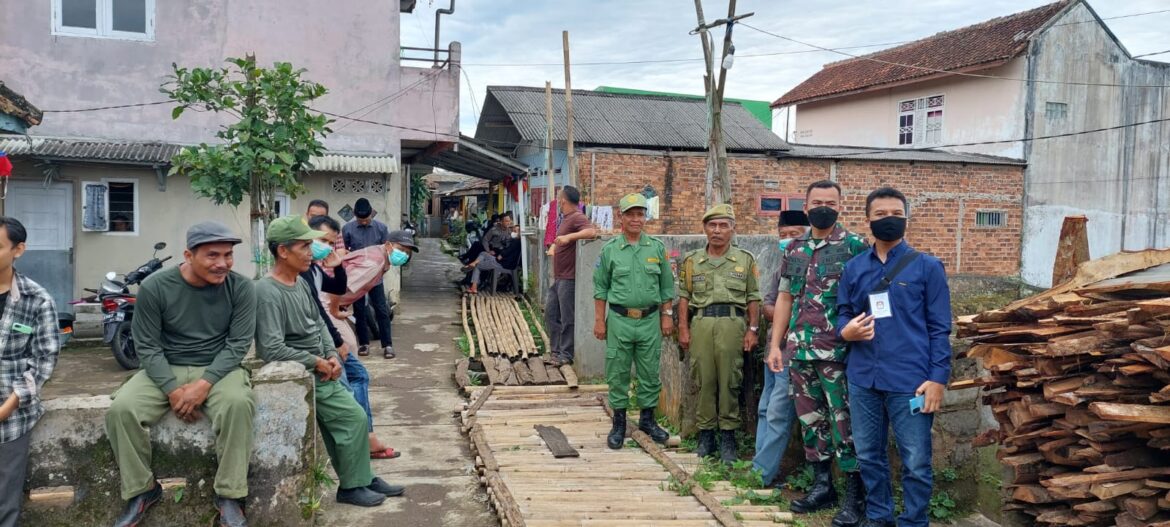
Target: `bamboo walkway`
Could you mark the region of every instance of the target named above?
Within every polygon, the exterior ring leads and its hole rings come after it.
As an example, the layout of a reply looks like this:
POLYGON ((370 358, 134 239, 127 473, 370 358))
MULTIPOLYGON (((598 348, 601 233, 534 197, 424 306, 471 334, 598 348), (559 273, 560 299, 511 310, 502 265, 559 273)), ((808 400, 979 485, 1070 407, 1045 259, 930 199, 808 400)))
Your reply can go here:
POLYGON ((462 326, 468 343, 468 357, 456 364, 456 381, 461 389, 471 384, 468 370, 483 371, 487 376, 488 384, 513 386, 524 385, 566 385, 574 388, 578 382, 573 368, 567 365, 556 367, 545 363, 542 354, 549 349, 549 339, 538 317, 532 318, 531 323, 539 335, 534 335, 520 305, 522 301, 530 315, 535 312, 526 298, 502 294, 464 294, 461 303, 462 326))
POLYGON ((709 492, 698 486, 673 458, 694 455, 668 453, 632 425, 630 437, 639 445, 611 451, 605 444, 611 421, 604 400, 606 385, 583 385, 575 389, 565 386, 494 386, 466 388, 471 400, 460 411, 464 429, 469 435, 481 482, 485 487, 504 527, 621 526, 655 527, 726 526, 761 527, 791 520, 776 507, 724 506, 720 501, 735 497, 735 490, 724 484, 718 484, 709 492), (545 427, 555 427, 568 441, 561 442, 557 433, 545 427))

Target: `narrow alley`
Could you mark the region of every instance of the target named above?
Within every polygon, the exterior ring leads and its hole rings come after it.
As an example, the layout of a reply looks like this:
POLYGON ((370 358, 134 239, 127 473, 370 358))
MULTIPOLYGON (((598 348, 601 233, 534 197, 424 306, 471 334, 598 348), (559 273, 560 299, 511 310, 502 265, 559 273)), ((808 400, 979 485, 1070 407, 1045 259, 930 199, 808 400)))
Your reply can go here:
POLYGON ((497 525, 498 521, 487 505, 486 495, 477 481, 472 455, 452 410, 462 399, 452 382, 453 364, 461 355, 453 340, 459 334, 457 289, 447 280, 447 271, 459 265, 455 260, 442 252, 437 239, 422 239, 420 249, 403 280, 403 292, 393 322, 393 337, 397 358, 389 361, 373 355, 362 358, 371 375, 370 400, 374 413, 375 432, 383 442, 402 452, 398 459, 372 461, 375 473, 390 483, 407 485, 406 497, 389 499, 379 507, 367 509, 335 504, 331 493, 318 520, 318 525, 363 527, 368 526, 470 526, 479 527, 497 525))

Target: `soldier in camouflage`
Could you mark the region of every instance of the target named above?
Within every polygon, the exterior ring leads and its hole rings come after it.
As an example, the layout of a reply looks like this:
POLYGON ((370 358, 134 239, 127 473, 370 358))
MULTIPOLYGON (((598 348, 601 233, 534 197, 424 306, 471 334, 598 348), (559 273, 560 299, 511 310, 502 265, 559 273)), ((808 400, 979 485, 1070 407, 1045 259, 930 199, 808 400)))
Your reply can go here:
POLYGON ((784 255, 773 327, 788 330, 772 332, 767 361, 771 370, 777 373, 783 369, 782 357, 792 357, 789 371, 796 412, 803 426, 803 440, 806 458, 814 467, 814 485, 806 496, 791 503, 791 511, 799 513, 810 513, 837 505, 837 494, 831 478, 832 459, 836 456, 839 468, 847 477, 845 502, 833 521, 833 527, 850 527, 864 520, 864 490, 852 441, 845 370, 846 342, 839 337, 836 325, 837 285, 846 264, 852 257, 869 248, 864 238, 848 231, 837 223, 838 211, 842 204, 841 187, 833 181, 818 181, 807 187, 805 208, 812 228, 810 232, 790 243, 784 255))

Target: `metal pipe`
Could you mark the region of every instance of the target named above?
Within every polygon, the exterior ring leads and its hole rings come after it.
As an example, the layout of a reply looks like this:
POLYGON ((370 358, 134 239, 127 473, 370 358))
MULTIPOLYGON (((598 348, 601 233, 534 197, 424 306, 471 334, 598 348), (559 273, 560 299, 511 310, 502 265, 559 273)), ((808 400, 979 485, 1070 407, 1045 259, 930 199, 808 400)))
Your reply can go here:
POLYGON ((435 17, 435 27, 434 46, 435 50, 434 57, 434 63, 437 67, 439 60, 439 54, 438 50, 440 43, 440 16, 444 14, 453 14, 455 9, 455 0, 450 0, 449 8, 436 10, 435 17))

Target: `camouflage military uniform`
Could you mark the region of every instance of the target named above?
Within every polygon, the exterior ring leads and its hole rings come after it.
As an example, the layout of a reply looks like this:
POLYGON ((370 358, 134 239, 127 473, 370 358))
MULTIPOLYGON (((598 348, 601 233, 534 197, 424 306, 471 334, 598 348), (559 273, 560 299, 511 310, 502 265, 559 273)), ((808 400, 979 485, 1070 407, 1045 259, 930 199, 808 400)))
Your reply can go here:
POLYGON ((699 390, 698 405, 696 412, 697 423, 700 430, 735 430, 740 426, 739 395, 743 372, 743 340, 748 327, 743 316, 704 316, 704 308, 716 305, 734 305, 745 314, 748 303, 761 301, 758 282, 758 269, 755 257, 750 253, 732 245, 722 257, 714 258, 708 255, 705 248, 689 252, 685 257, 679 287, 679 296, 688 300, 690 308, 695 314, 690 326, 692 336, 690 359, 692 379, 699 390))
POLYGON ((793 295, 793 306, 784 351, 785 356, 792 357, 790 368, 791 387, 798 417, 803 425, 803 437, 806 459, 811 462, 829 461, 836 455, 842 472, 857 471, 857 460, 852 442, 845 370, 846 343, 837 334, 836 320, 837 302, 837 285, 846 262, 869 247, 863 238, 837 225, 826 240, 811 240, 811 232, 792 242, 785 253, 781 269, 782 279, 778 288, 793 295))

